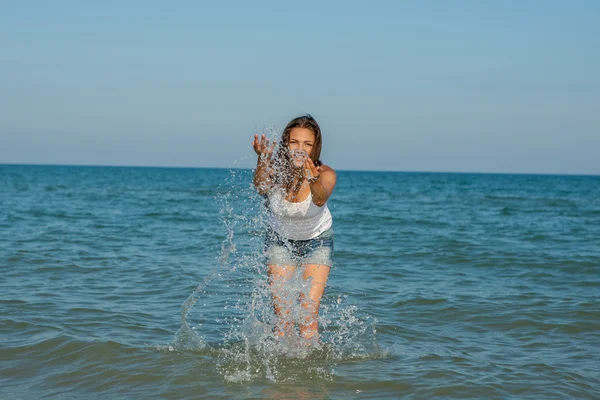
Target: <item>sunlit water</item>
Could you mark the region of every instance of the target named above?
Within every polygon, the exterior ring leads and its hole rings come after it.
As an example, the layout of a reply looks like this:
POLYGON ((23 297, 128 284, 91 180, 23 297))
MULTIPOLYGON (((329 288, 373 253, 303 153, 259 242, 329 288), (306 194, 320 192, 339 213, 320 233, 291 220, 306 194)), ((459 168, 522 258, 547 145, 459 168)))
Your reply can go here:
MULTIPOLYGON (((321 307, 321 341, 308 346, 296 337, 278 339, 271 334, 274 321, 262 251, 264 220, 262 201, 250 188, 250 170, 17 166, 0 166, 0 311, 0 398, 421 398, 599 398, 600 382, 600 177, 339 172, 338 185, 329 203, 334 219, 335 263, 321 307)), ((301 278, 289 284, 293 295, 306 289, 301 278)))

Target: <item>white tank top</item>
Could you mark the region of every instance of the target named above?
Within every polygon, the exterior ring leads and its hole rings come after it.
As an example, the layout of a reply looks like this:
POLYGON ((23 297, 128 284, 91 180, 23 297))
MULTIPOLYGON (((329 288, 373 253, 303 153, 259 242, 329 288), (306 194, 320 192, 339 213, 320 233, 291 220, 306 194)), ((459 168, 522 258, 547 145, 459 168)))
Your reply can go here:
POLYGON ((312 198, 312 193, 310 193, 306 200, 296 203, 285 200, 286 192, 284 188, 274 188, 267 193, 269 209, 270 209, 269 224, 274 231, 283 237, 294 240, 307 240, 315 238, 332 226, 332 217, 326 203, 320 207, 313 203, 312 198))

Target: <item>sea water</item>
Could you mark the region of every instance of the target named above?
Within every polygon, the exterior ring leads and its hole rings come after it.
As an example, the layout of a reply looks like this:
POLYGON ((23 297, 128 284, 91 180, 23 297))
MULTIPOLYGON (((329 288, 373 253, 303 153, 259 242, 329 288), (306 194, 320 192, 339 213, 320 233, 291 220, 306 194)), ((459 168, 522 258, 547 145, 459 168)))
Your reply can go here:
MULTIPOLYGON (((328 204, 334 218, 335 262, 321 306, 321 342, 308 347, 294 337, 278 340, 272 336, 273 317, 266 271, 261 254, 264 226, 262 199, 251 190, 251 170, 37 166, 0 165, 0 311, 0 398, 376 398, 598 398, 600 387, 600 177, 587 176, 500 175, 338 171, 338 185, 328 204)), ((301 278, 289 284, 296 294, 306 289, 301 278)))

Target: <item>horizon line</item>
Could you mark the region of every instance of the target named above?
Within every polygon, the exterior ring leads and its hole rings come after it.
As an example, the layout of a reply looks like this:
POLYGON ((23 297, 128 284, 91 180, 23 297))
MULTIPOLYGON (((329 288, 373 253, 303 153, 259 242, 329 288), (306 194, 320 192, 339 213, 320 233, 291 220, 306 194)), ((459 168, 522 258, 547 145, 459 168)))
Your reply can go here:
MULTIPOLYGON (((365 170, 345 169, 336 169, 336 171, 345 172, 371 172, 375 173, 379 172, 388 173, 406 173, 429 174, 466 174, 487 175, 532 175, 555 176, 575 176, 600 177, 600 174, 592 173, 560 173, 538 172, 498 172, 454 171, 415 170, 381 170, 369 169, 365 170)), ((212 167, 190 166, 172 166, 150 165, 125 165, 81 164, 28 163, 6 163, 0 162, 0 166, 36 166, 59 167, 79 167, 102 168, 134 168, 179 169, 205 169, 240 170, 252 170, 252 167, 212 167)))

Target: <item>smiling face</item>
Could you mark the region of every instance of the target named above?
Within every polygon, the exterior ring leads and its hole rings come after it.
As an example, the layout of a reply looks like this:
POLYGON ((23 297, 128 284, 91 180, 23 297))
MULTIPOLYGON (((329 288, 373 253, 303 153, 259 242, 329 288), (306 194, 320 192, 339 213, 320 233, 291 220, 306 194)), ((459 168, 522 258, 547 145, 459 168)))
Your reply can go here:
POLYGON ((290 152, 292 155, 292 159, 296 167, 301 167, 304 163, 305 158, 310 156, 312 154, 315 143, 315 134, 310 129, 297 127, 292 129, 290 132, 289 140, 288 144, 290 152))

